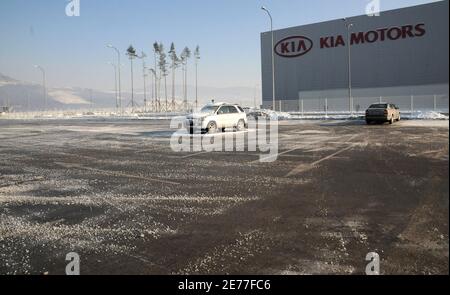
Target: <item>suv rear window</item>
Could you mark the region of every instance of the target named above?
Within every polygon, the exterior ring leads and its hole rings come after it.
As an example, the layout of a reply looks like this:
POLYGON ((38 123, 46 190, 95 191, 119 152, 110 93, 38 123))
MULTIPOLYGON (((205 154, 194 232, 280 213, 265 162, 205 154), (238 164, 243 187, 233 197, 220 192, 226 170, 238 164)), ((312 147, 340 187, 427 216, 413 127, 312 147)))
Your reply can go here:
POLYGON ((386 104, 374 104, 369 107, 370 108, 378 108, 385 109, 389 106, 386 104))

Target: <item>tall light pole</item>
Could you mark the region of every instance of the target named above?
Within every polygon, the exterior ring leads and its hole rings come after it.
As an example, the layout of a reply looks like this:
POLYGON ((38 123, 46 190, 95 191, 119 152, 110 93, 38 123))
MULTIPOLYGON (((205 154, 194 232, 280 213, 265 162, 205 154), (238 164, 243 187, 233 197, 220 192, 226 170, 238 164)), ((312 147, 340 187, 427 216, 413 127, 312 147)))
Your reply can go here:
POLYGON ((343 20, 345 24, 347 31, 347 39, 348 59, 348 86, 349 106, 349 110, 352 115, 353 113, 353 107, 352 86, 352 81, 351 60, 351 42, 350 31, 353 26, 353 23, 349 23, 345 17, 343 20))
POLYGON ((118 92, 117 85, 117 67, 114 63, 110 62, 107 63, 109 64, 114 68, 115 80, 115 91, 116 107, 116 112, 117 112, 119 107, 118 100, 118 94, 117 90, 118 92))
POLYGON ((110 44, 108 44, 107 47, 112 49, 116 51, 118 59, 117 67, 118 77, 118 93, 119 107, 122 113, 122 103, 121 84, 121 74, 120 67, 121 69, 120 56, 120 52, 117 48, 110 44))
POLYGON ((143 71, 144 88, 144 112, 147 112, 147 107, 148 103, 146 93, 146 79, 148 76, 147 72, 145 72, 149 69, 148 68, 145 64, 144 62, 143 71))
POLYGON ((133 55, 129 55, 130 63, 131 65, 130 69, 131 67, 131 100, 132 112, 134 112, 134 87, 133 70, 133 55))
POLYGON ((48 110, 47 109, 47 99, 46 82, 46 75, 45 71, 42 67, 38 65, 34 65, 34 67, 38 69, 42 72, 43 78, 43 87, 44 105, 44 111, 48 110))
POLYGON ((144 111, 146 111, 147 102, 146 87, 146 75, 147 77, 146 70, 147 68, 145 62, 145 57, 147 57, 147 56, 142 50, 141 55, 142 56, 136 56, 141 59, 142 59, 143 73, 143 81, 144 99, 144 111))
MULTIPOLYGON (((152 101, 153 111, 156 111, 156 99, 157 101, 156 94, 156 82, 154 85, 152 82, 152 101)), ((156 81, 156 77, 157 77, 155 69, 151 68, 150 67, 149 72, 154 75, 154 80, 151 81, 156 81)))
POLYGON ((262 6, 261 9, 267 13, 270 19, 271 35, 271 48, 272 68, 272 90, 273 110, 276 111, 276 106, 275 96, 276 92, 275 87, 275 65, 274 46, 274 41, 273 24, 273 20, 270 11, 264 6, 262 6))
POLYGON ((198 63, 200 59, 200 50, 198 45, 194 53, 195 61, 195 107, 197 110, 198 106, 198 63))
POLYGON ((93 112, 93 100, 92 89, 89 89, 90 103, 90 112, 93 112))

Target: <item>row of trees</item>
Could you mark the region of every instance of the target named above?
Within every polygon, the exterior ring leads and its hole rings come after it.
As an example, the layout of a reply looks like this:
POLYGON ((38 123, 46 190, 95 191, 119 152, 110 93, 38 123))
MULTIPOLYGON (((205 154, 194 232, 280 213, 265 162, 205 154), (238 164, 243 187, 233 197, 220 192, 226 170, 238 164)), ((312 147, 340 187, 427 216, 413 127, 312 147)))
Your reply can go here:
MULTIPOLYGON (((131 45, 127 50, 127 54, 130 60, 131 66, 131 82, 132 92, 131 103, 133 110, 135 105, 134 97, 133 72, 133 59, 138 58, 143 60, 144 97, 144 105, 147 106, 146 89, 145 80, 148 72, 152 75, 153 79, 152 104, 157 111, 161 111, 163 108, 167 111, 170 109, 175 109, 176 103, 176 70, 181 67, 182 73, 182 86, 183 92, 182 97, 183 103, 183 107, 186 111, 188 107, 188 95, 187 86, 188 62, 192 55, 191 51, 187 46, 183 49, 179 56, 176 51, 175 45, 172 41, 170 48, 166 53, 163 43, 154 42, 153 46, 154 60, 154 68, 147 68, 144 60, 146 56, 143 51, 140 56, 136 54, 136 50, 131 45), (167 83, 167 78, 169 75, 169 71, 171 71, 172 75, 171 101, 169 106, 167 83), (164 99, 164 108, 161 102, 162 96, 164 99), (161 88, 164 87, 164 97, 162 94, 161 88)), ((200 49, 198 45, 194 51, 196 82, 196 91, 195 106, 198 107, 198 93, 197 76, 198 62, 200 58, 200 49)))

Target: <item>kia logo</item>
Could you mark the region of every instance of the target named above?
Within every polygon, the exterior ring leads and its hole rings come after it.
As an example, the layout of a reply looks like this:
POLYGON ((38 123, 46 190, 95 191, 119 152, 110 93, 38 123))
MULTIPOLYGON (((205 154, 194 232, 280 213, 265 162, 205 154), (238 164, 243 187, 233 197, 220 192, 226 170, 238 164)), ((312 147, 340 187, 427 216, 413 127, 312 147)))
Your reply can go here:
POLYGON ((313 44, 312 40, 306 37, 302 36, 294 36, 283 39, 276 44, 274 49, 276 54, 282 57, 287 57, 289 58, 301 56, 309 52, 313 48, 313 44))

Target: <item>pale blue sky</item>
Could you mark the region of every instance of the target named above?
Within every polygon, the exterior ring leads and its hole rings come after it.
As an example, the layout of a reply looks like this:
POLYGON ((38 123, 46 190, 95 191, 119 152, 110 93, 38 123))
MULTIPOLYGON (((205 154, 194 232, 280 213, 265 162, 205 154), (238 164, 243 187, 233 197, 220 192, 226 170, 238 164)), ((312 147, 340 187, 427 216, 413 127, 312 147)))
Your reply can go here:
MULTIPOLYGON (((54 87, 75 86, 105 90, 112 90, 113 70, 108 61, 117 61, 113 51, 104 46, 108 43, 112 43, 123 51, 131 44, 139 51, 143 50, 150 56, 152 43, 156 40, 164 43, 167 49, 173 40, 179 52, 185 45, 193 49, 199 43, 202 55, 200 67, 200 85, 217 87, 254 86, 260 82, 260 32, 269 30, 268 16, 260 10, 261 5, 267 6, 272 12, 275 29, 364 14, 367 0, 201 0, 81 0, 81 17, 67 17, 65 13, 66 0, 0 0, 0 72, 18 79, 29 81, 40 81, 40 75, 32 64, 39 64, 46 68, 49 85, 54 87)), ((428 0, 381 0, 381 10, 387 10, 432 2, 428 0)), ((129 63, 123 55, 123 89, 129 86, 129 63)), ((136 84, 140 83, 141 67, 136 67, 136 84)), ((193 73, 192 61, 189 73, 193 73)))

